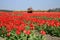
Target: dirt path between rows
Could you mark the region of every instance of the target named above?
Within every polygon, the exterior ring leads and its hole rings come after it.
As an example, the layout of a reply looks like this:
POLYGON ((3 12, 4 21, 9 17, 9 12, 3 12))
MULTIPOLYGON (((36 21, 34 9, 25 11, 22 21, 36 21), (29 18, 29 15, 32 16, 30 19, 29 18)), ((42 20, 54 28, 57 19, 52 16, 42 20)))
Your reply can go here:
POLYGON ((49 35, 47 35, 45 36, 47 40, 60 40, 60 37, 53 37, 49 35))

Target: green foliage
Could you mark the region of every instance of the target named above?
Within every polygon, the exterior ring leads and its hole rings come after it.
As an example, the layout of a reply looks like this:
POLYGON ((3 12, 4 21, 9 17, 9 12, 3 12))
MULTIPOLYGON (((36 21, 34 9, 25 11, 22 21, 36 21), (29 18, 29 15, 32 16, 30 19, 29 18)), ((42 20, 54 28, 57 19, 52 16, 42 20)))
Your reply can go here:
POLYGON ((53 9, 49 9, 48 12, 60 12, 60 8, 55 8, 53 9))

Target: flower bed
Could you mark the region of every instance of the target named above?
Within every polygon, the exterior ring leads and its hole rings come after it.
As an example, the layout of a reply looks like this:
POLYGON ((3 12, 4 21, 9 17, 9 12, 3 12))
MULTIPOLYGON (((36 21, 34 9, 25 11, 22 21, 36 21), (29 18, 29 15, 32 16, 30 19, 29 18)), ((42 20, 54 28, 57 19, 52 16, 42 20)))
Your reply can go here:
POLYGON ((54 15, 50 13, 50 14, 47 15, 47 13, 45 14, 34 14, 20 13, 17 12, 15 13, 16 12, 10 13, 1 12, 0 15, 0 37, 5 38, 7 40, 46 40, 45 36, 43 35, 49 34, 53 36, 55 36, 60 37, 60 16, 58 15, 59 13, 58 14, 54 14, 54 15), (52 15, 53 15, 53 16, 52 17, 52 15))

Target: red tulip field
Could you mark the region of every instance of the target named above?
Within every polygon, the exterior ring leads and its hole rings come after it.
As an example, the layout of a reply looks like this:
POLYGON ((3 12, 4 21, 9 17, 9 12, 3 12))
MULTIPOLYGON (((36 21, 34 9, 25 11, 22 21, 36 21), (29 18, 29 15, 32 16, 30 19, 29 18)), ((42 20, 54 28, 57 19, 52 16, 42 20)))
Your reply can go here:
POLYGON ((35 12, 31 13, 23 12, 0 12, 0 37, 5 38, 7 40, 46 40, 45 34, 46 35, 48 34, 52 36, 60 37, 60 12, 35 12))

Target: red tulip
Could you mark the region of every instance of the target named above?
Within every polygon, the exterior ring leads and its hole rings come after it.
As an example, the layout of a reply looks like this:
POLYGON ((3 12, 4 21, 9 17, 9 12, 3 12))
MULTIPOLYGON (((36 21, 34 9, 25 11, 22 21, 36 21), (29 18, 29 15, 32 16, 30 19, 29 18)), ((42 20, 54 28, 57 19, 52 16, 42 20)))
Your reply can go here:
POLYGON ((22 32, 26 33, 28 31, 25 30, 22 32))
POLYGON ((30 34, 30 30, 29 29, 26 33, 28 36, 30 34))
POLYGON ((30 29, 33 30, 34 28, 33 24, 30 24, 30 29))
POLYGON ((4 34, 4 31, 1 32, 4 34))
POLYGON ((16 33, 18 35, 20 35, 20 31, 17 30, 16 33))
POLYGON ((10 35, 10 33, 7 33, 8 38, 10 35))
POLYGON ((23 32, 28 35, 30 34, 30 30, 24 30, 23 32))
POLYGON ((42 31, 41 29, 40 34, 45 35, 46 35, 46 33, 43 29, 42 31))

